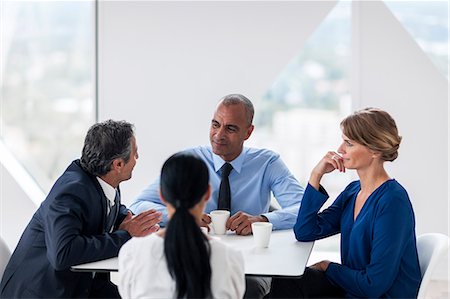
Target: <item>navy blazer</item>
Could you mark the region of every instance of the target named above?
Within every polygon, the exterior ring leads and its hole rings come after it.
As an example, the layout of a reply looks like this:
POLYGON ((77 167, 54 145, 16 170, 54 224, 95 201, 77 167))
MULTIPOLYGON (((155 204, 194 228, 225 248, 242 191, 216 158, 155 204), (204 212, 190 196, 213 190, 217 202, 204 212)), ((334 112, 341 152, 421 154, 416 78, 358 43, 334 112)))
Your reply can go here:
MULTIPOLYGON (((92 273, 71 272, 70 267, 74 265, 117 256, 120 248, 131 236, 125 230, 116 230, 111 233, 105 232, 107 217, 107 199, 96 177, 84 171, 81 167, 79 160, 75 160, 71 164, 56 182, 48 195, 31 219, 22 236, 5 270, 0 286, 0 297, 73 297, 88 297, 94 280, 92 273)), ((116 228, 124 219, 128 210, 121 204, 118 218, 115 224, 116 228)))

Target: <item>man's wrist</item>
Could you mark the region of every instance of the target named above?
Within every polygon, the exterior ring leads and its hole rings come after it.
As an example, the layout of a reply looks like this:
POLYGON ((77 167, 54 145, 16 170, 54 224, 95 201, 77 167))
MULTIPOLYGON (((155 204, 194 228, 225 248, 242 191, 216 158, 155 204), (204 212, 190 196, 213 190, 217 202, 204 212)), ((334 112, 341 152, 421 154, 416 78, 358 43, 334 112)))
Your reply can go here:
POLYGON ((259 217, 262 223, 263 222, 269 222, 268 218, 266 216, 262 215, 259 216, 259 217))

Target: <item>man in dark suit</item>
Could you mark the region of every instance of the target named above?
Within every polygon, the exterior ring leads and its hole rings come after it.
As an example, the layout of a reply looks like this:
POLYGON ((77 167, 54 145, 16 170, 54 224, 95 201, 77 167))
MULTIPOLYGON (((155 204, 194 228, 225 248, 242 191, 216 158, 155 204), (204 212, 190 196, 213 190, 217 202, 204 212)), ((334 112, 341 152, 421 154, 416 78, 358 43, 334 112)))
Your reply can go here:
POLYGON ((121 246, 133 236, 144 236, 159 229, 158 223, 161 219, 161 213, 151 210, 134 217, 126 207, 120 204, 120 196, 119 183, 131 178, 132 172, 138 158, 136 142, 132 125, 124 121, 107 121, 93 125, 86 136, 81 159, 73 161, 67 169, 55 183, 48 195, 31 219, 22 236, 6 268, 0 286, 0 297, 4 298, 15 297, 111 297, 119 297, 117 289, 109 280, 109 275, 97 273, 89 273, 71 272, 70 267, 74 265, 117 256, 121 246))

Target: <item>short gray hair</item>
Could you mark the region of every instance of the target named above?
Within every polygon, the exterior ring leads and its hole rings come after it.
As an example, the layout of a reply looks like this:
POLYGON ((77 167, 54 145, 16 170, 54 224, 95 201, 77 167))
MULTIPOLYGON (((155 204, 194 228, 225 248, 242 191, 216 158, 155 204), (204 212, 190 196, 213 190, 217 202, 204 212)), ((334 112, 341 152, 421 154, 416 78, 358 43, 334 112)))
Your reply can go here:
POLYGON ((252 103, 248 98, 241 94, 230 94, 225 96, 221 99, 221 103, 226 106, 231 105, 239 104, 243 104, 246 111, 246 116, 248 124, 249 125, 251 125, 253 120, 254 114, 254 107, 252 103))
POLYGON ((131 139, 134 137, 134 126, 126 121, 119 121, 109 120, 95 124, 89 129, 86 136, 81 158, 81 165, 84 171, 96 176, 103 176, 111 170, 112 162, 116 159, 123 159, 126 164, 129 160, 131 155, 132 147, 131 139))

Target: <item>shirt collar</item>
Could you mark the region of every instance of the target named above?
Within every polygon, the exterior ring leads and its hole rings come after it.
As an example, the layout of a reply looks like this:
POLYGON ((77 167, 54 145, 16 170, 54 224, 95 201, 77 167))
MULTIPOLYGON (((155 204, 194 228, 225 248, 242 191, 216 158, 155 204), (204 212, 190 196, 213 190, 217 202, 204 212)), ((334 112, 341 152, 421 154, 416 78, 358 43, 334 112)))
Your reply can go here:
POLYGON ((110 202, 114 205, 116 193, 116 189, 114 188, 99 177, 96 177, 105 195, 110 202))
MULTIPOLYGON (((239 156, 234 159, 233 161, 229 162, 232 165, 234 170, 238 173, 240 173, 248 149, 244 147, 242 151, 239 156)), ((226 162, 220 157, 212 152, 213 161, 214 165, 215 172, 219 171, 221 168, 226 162)))

